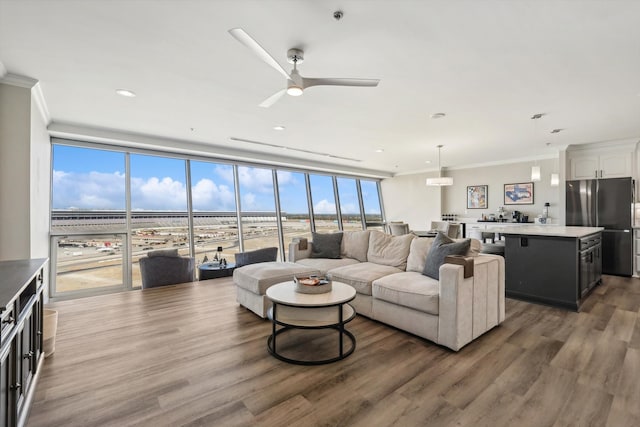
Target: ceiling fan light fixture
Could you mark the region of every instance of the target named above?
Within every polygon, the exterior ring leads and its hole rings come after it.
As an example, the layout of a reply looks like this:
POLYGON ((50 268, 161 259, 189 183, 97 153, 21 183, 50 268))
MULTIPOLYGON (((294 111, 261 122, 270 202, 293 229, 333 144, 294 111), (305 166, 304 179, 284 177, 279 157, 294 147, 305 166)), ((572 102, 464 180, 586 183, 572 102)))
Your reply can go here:
POLYGON ((295 85, 290 85, 287 89, 287 94, 291 96, 298 96, 302 95, 303 91, 303 90, 301 87, 297 86, 294 84, 295 85))

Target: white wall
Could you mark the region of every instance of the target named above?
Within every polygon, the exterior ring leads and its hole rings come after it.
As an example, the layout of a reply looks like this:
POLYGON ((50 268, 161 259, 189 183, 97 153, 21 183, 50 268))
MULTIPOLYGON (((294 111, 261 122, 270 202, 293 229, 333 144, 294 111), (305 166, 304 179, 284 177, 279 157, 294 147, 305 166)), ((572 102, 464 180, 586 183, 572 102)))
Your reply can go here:
POLYGON ((46 128, 47 124, 35 100, 33 92, 33 84, 26 80, 25 85, 0 83, 0 260, 49 257, 49 212, 50 190, 50 139, 46 128))
POLYGON ((30 238, 31 258, 49 258, 50 205, 51 179, 51 148, 50 137, 47 131, 47 124, 36 103, 35 96, 32 91, 31 100, 31 134, 30 157, 30 218, 30 238))
POLYGON ((559 172, 559 160, 553 159, 537 160, 537 165, 541 167, 541 182, 534 182, 534 205, 504 205, 504 184, 523 182, 530 182, 532 161, 465 169, 448 170, 443 174, 454 178, 454 185, 442 188, 442 195, 440 187, 426 187, 425 182, 427 177, 437 175, 424 173, 398 176, 381 181, 382 194, 387 221, 400 220, 407 222, 412 230, 425 230, 430 228, 430 220, 439 220, 441 213, 457 214, 460 219, 466 218, 479 219, 483 213, 487 215, 495 213, 499 206, 503 206, 510 211, 518 210, 530 216, 530 221, 541 213, 545 202, 550 202, 550 216, 553 223, 560 223, 565 210, 558 207, 564 205, 564 201, 559 199, 560 190, 564 191, 563 174, 560 174, 561 184, 557 187, 550 187, 550 174, 559 172), (466 187, 472 185, 488 185, 488 209, 466 209, 466 187))
POLYGON ((30 257, 30 163, 29 156, 30 150, 31 94, 30 89, 0 83, 0 260, 22 259, 30 257))
POLYGON ((426 187, 426 178, 437 176, 437 173, 423 173, 419 174, 404 175, 382 180, 381 187, 385 213, 387 221, 399 220, 409 224, 411 230, 429 230, 431 221, 440 220, 441 206, 441 189, 437 187, 426 187))
POLYGON ((559 210, 559 201, 560 190, 564 190, 564 184, 557 187, 550 187, 550 176, 552 172, 558 173, 558 159, 546 159, 535 162, 541 169, 541 181, 534 183, 534 205, 504 205, 504 184, 531 182, 531 168, 535 163, 532 161, 457 170, 448 170, 447 175, 453 177, 455 185, 445 188, 442 205, 443 213, 455 213, 460 217, 481 218, 482 214, 495 214, 499 206, 504 206, 508 211, 518 210, 529 216, 531 220, 541 214, 545 201, 550 203, 549 215, 554 223, 559 223, 561 212, 564 213, 564 207, 559 210), (467 187, 476 185, 488 185, 488 209, 467 209, 466 200, 467 187))

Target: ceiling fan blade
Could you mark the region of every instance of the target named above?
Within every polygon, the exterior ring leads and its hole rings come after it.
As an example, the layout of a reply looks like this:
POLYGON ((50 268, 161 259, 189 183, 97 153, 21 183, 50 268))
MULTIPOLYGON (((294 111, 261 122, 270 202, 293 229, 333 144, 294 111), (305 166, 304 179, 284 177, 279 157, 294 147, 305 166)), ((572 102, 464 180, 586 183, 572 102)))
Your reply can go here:
POLYGON ((241 28, 234 28, 229 30, 229 33, 236 39, 251 50, 261 59, 282 74, 288 79, 290 79, 289 74, 284 69, 262 46, 241 28))
POLYGON ((303 78, 303 87, 305 88, 313 86, 325 85, 326 86, 343 86, 366 87, 376 87, 380 80, 378 79, 363 79, 341 78, 303 78))
POLYGON ((286 89, 282 89, 263 101, 259 106, 264 108, 268 108, 276 102, 286 93, 286 89))

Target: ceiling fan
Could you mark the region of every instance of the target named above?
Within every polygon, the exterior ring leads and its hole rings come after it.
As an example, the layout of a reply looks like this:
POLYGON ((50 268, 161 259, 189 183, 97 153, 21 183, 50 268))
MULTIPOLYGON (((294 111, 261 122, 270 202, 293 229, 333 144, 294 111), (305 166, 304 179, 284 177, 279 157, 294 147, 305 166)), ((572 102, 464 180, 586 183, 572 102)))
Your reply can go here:
POLYGON ((272 105, 286 93, 292 96, 300 96, 306 88, 313 86, 344 86, 367 87, 374 87, 378 85, 379 79, 324 78, 307 78, 300 76, 296 66, 304 61, 304 52, 299 49, 289 49, 287 54, 288 62, 293 63, 293 70, 288 74, 284 69, 263 47, 241 28, 235 28, 228 31, 232 36, 255 53, 262 60, 286 77, 287 81, 287 87, 279 91, 272 95, 261 103, 260 106, 267 108, 272 105))

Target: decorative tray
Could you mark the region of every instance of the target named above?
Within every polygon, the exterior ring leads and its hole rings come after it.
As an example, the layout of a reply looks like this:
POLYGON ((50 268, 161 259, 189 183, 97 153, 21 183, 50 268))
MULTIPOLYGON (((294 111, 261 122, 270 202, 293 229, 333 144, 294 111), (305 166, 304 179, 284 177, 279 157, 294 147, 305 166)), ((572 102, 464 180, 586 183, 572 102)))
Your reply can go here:
POLYGON ((296 292, 308 294, 319 294, 329 292, 332 290, 332 285, 331 281, 323 277, 314 276, 304 277, 294 277, 295 289, 296 292))

